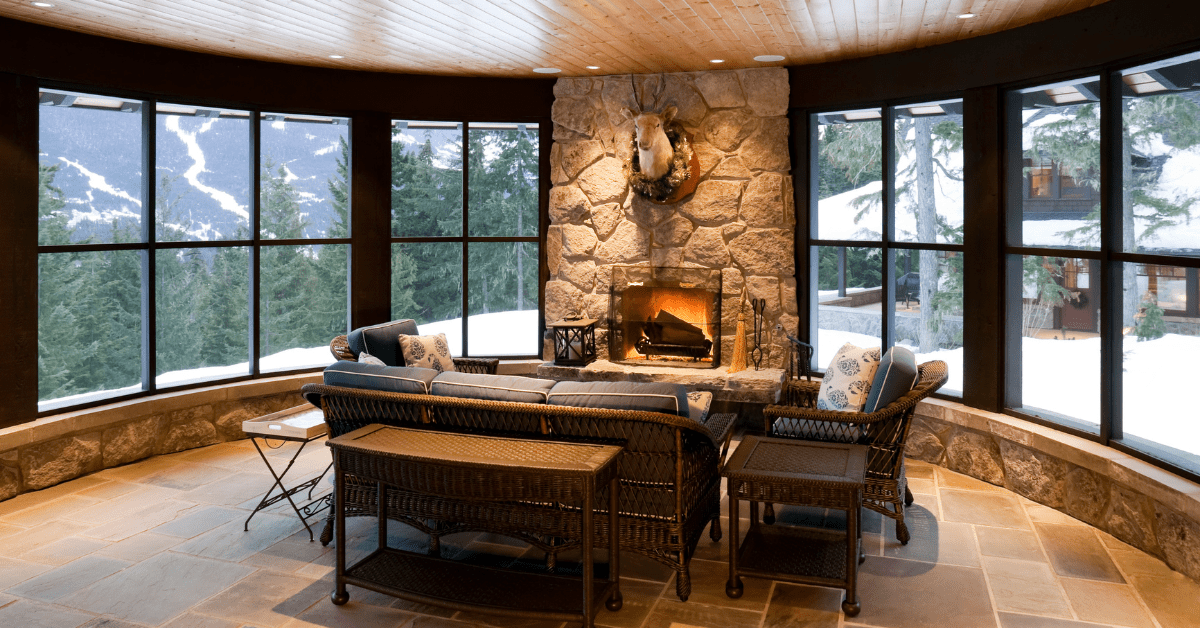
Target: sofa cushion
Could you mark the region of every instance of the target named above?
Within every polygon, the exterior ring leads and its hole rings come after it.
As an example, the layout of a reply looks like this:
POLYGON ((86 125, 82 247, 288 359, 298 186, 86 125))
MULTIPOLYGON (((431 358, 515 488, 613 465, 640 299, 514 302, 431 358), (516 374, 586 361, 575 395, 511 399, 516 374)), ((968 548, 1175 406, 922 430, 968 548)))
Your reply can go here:
POLYGON ((434 335, 422 336, 401 334, 398 338, 405 365, 433 369, 439 372, 452 372, 456 370, 446 337, 444 333, 434 335))
POLYGON ((430 384, 439 373, 431 369, 383 366, 346 361, 338 361, 324 370, 323 378, 326 385, 415 394, 427 394, 430 389, 430 384))
POLYGON ((362 352, 358 354, 358 363, 371 364, 381 366, 387 366, 382 360, 366 352, 362 352))
POLYGON ((406 366, 400 351, 398 339, 400 334, 418 334, 416 322, 411 319, 401 319, 377 325, 362 327, 354 330, 347 335, 347 342, 350 349, 355 355, 365 352, 378 358, 389 366, 406 366))
POLYGON ((880 348, 860 348, 847 342, 834 357, 824 375, 818 394, 817 409, 851 412, 862 412, 880 361, 880 348))
POLYGON ((611 382, 574 382, 564 381, 556 384, 549 393, 547 403, 561 406, 651 411, 678 415, 686 417, 690 415, 686 389, 683 385, 666 383, 611 382))
POLYGON ((912 351, 900 346, 893 346, 883 357, 880 362, 864 407, 864 412, 873 412, 886 406, 908 393, 917 382, 918 370, 915 356, 912 351))
POLYGON ((689 417, 700 423, 704 423, 709 414, 714 394, 710 391, 693 391, 687 393, 689 409, 689 417))
POLYGON ((485 374, 454 372, 446 372, 438 375, 431 384, 431 391, 434 395, 497 401, 533 403, 543 404, 555 381, 517 376, 506 376, 485 374))

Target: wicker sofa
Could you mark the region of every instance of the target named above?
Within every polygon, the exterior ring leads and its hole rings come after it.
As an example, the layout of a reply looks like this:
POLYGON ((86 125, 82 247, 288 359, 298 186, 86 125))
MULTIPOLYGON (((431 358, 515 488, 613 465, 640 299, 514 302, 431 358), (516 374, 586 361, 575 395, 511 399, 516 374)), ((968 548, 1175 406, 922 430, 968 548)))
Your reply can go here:
MULTIPOLYGON (((720 463, 727 449, 737 415, 711 413, 703 423, 681 416, 657 412, 576 407, 392 392, 310 383, 302 388, 303 397, 324 411, 331 438, 372 423, 503 436, 528 436, 588 442, 622 443, 626 450, 621 462, 620 541, 622 549, 642 554, 676 570, 678 598, 686 600, 691 590, 688 564, 706 525, 711 524, 710 537, 719 541, 720 463)), ((438 551, 440 536, 481 527, 458 523, 464 520, 487 520, 486 529, 522 539, 547 552, 550 568, 557 553, 574 547, 558 539, 526 534, 527 525, 513 516, 514 510, 496 502, 446 503, 434 496, 388 490, 388 516, 430 534, 430 552, 438 551), (471 508, 470 517, 462 516, 462 508, 471 508)), ((377 490, 374 484, 347 479, 346 516, 374 516, 377 512, 377 490)), ((606 516, 595 517, 599 544, 606 544, 609 532, 606 516)), ((323 544, 332 538, 331 521, 321 535, 323 544)), ((607 504, 607 496, 597 495, 597 504, 607 504)), ((545 516, 555 516, 554 508, 548 508, 545 516)))

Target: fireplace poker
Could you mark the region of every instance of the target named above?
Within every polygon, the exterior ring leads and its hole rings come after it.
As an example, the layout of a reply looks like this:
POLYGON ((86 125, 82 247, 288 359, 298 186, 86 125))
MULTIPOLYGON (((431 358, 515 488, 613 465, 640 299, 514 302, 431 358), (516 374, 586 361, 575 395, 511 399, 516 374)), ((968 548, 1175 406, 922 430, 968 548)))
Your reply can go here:
POLYGON ((766 303, 765 299, 751 299, 751 304, 753 312, 754 340, 754 346, 751 352, 751 356, 756 371, 761 370, 763 354, 761 337, 763 320, 766 303))

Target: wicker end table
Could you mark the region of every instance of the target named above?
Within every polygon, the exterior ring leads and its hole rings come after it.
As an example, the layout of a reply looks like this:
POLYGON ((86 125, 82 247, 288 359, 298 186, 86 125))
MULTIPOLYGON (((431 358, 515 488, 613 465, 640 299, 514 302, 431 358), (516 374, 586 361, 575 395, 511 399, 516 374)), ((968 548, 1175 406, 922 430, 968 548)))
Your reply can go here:
POLYGON ((622 446, 545 441, 398 428, 372 424, 326 442, 333 451, 336 483, 336 575, 332 602, 340 606, 348 601, 347 583, 417 602, 461 610, 581 622, 591 628, 601 599, 612 612, 623 606, 619 586, 619 534, 609 534, 609 573, 606 581, 595 583, 592 547, 597 527, 592 520, 598 488, 608 485, 608 531, 618 530, 618 469, 622 446), (580 578, 476 565, 387 547, 387 487, 422 495, 424 501, 439 503, 429 511, 458 513, 456 523, 503 534, 513 529, 580 540, 582 564, 582 598, 580 578), (378 549, 352 566, 346 566, 345 514, 343 504, 347 475, 378 483, 378 549))
POLYGON ((813 442, 752 436, 747 436, 739 445, 722 472, 728 481, 730 539, 729 544, 729 578, 725 591, 729 597, 738 598, 744 593, 740 575, 762 576, 785 581, 841 588, 847 592, 841 608, 848 617, 856 616, 862 609, 856 595, 857 568, 861 558, 861 530, 859 516, 862 500, 867 447, 859 445, 813 442), (784 525, 760 525, 758 521, 758 502, 776 503, 846 510, 846 532, 784 525), (739 503, 741 499, 750 500, 750 528, 739 549, 739 503))

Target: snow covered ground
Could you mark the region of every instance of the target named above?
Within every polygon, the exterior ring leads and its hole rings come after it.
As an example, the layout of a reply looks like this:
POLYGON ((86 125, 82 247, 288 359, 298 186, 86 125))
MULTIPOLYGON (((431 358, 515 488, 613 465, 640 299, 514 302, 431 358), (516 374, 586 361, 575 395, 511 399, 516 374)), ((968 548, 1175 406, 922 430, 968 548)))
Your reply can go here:
MULTIPOLYGON (((1123 367, 1124 429, 1126 434, 1157 442, 1200 456, 1200 421, 1196 411, 1179 392, 1189 390, 1200 380, 1200 365, 1179 357, 1200 355, 1200 337, 1168 334, 1159 339, 1141 342, 1134 336, 1125 337, 1123 367)), ((1100 413, 1100 339, 1060 340, 1023 338, 1023 403, 1026 407, 1046 410, 1098 425, 1100 413)), ((819 330, 817 365, 827 365, 842 345, 849 342, 861 347, 878 346, 878 338, 850 332, 819 330)), ((963 349, 917 354, 918 363, 935 359, 947 362, 950 377, 942 392, 961 394, 964 376, 963 349)))

